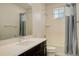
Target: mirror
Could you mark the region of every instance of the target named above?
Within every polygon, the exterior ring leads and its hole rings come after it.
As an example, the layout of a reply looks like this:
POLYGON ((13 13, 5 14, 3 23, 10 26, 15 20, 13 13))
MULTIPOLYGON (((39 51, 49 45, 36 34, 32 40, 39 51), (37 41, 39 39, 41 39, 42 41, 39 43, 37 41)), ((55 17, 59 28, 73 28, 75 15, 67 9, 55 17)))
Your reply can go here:
POLYGON ((8 39, 11 38, 15 37, 24 36, 32 35, 32 8, 29 4, 25 3, 17 3, 13 4, 9 3, 0 3, 0 40, 8 39))

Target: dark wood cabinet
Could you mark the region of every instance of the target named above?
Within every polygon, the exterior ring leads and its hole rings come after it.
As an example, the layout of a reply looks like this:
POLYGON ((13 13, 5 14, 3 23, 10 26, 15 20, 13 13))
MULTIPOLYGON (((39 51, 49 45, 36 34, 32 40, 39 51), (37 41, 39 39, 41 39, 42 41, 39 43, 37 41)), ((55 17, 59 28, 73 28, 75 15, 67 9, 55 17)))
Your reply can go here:
POLYGON ((46 45, 46 41, 45 41, 41 43, 27 51, 26 51, 23 53, 18 56, 47 56, 47 50, 46 45))

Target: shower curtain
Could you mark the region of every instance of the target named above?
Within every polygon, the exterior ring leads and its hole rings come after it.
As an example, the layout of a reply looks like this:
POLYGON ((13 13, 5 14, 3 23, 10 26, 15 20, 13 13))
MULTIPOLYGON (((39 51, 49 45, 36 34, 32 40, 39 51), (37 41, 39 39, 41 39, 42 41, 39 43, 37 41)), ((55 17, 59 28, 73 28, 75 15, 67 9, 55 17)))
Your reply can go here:
POLYGON ((65 37, 65 54, 71 56, 69 55, 74 56, 78 55, 78 47, 77 34, 77 24, 76 21, 77 21, 76 17, 77 19, 76 14, 76 5, 77 4, 73 3, 68 4, 68 2, 65 6, 65 23, 66 21, 65 26, 66 24, 65 29, 66 29, 65 34, 66 32, 65 37))

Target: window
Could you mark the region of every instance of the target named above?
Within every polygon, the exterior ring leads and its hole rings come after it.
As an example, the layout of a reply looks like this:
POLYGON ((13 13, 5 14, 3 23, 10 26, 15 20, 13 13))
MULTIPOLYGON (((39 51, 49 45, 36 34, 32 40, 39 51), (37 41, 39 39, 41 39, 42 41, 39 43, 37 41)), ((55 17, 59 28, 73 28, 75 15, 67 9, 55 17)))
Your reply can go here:
POLYGON ((64 8, 56 8, 54 9, 53 10, 53 14, 54 18, 63 18, 64 16, 64 8))

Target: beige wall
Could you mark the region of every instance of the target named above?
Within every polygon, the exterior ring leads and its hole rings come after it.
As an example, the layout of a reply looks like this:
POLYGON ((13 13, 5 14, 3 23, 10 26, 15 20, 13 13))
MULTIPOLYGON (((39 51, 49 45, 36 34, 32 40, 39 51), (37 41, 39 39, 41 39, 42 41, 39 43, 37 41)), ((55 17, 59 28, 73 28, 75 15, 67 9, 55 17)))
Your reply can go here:
POLYGON ((53 16, 53 10, 54 8, 58 8, 61 7, 59 8, 64 7, 64 4, 60 4, 56 3, 58 4, 54 3, 52 4, 46 4, 46 33, 47 41, 47 45, 55 46, 57 49, 57 54, 62 55, 64 54, 64 47, 65 33, 65 19, 64 18, 62 19, 55 19, 53 16))
POLYGON ((27 16, 26 23, 26 35, 32 35, 32 8, 28 8, 30 9, 27 9, 26 18, 27 16))
POLYGON ((44 37, 45 25, 45 5, 43 4, 37 3, 39 4, 32 4, 32 22, 33 20, 32 24, 33 30, 32 30, 34 38, 35 37, 44 37))
POLYGON ((79 49, 79 3, 77 3, 77 32, 78 44, 78 51, 79 49))
MULTIPOLYGON (((0 39, 7 39, 7 38, 11 38, 19 35, 19 15, 20 13, 26 13, 27 14, 26 16, 26 20, 27 20, 26 25, 27 25, 27 23, 30 23, 28 21, 29 20, 29 17, 30 15, 28 15, 29 13, 27 13, 27 11, 24 9, 14 4, 0 4, 0 39), (28 15, 28 16, 27 15, 28 15)), ((28 28, 26 28, 27 30, 28 28)), ((27 31, 26 33, 28 33, 27 31)), ((29 27, 29 26, 28 27, 29 27)))

